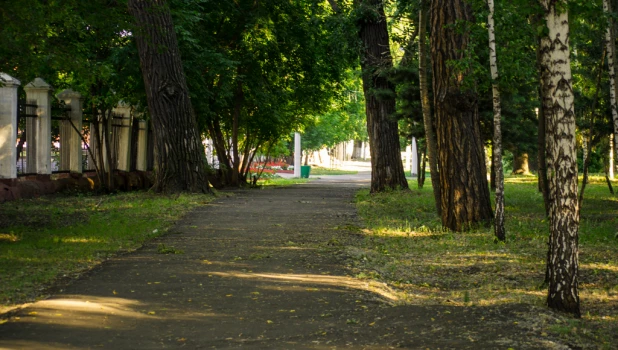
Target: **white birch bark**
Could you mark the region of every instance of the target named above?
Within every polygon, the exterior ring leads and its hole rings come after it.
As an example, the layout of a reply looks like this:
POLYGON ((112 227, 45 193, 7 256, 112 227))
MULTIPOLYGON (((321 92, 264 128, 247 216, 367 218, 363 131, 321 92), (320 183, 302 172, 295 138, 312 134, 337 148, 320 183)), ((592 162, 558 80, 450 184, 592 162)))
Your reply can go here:
MULTIPOLYGON (((615 68, 616 49, 615 40, 615 36, 613 28, 614 24, 612 18, 608 16, 608 20, 605 40, 606 42, 606 48, 608 56, 608 67, 610 82, 610 98, 612 115, 613 125, 614 139, 618 139, 618 112, 616 98, 618 93, 617 90, 615 68)), ((603 0, 603 8, 605 13, 609 15, 612 11, 610 0, 603 0)), ((618 143, 614 143, 614 154, 618 154, 618 143)))
POLYGON ((502 163, 502 146, 501 123, 501 112, 500 93, 498 83, 499 76, 498 71, 495 38, 494 11, 494 0, 488 0, 489 11, 488 20, 489 43, 490 63, 490 68, 492 80, 493 103, 494 123, 493 148, 493 157, 492 162, 494 167, 496 188, 495 195, 496 202, 494 228, 495 236, 500 240, 505 241, 504 212, 505 207, 504 200, 504 179, 502 163))
POLYGON ((545 10, 545 17, 548 29, 548 40, 542 42, 548 46, 542 48, 549 59, 543 61, 546 67, 542 67, 543 102, 546 124, 547 167, 550 203, 550 239, 548 259, 548 272, 549 286, 547 303, 549 307, 580 316, 578 288, 578 237, 579 215, 577 195, 577 160, 576 156, 574 100, 570 62, 568 13, 566 7, 566 0, 541 0, 541 4, 545 10))

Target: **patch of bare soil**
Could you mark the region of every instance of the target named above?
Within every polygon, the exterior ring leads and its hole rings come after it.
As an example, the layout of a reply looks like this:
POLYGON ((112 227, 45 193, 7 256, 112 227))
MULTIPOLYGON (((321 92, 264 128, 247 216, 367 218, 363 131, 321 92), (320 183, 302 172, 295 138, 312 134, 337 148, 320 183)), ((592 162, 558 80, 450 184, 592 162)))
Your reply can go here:
POLYGON ((166 236, 150 243, 138 252, 114 258, 50 298, 33 304, 12 315, 0 328, 0 349, 85 349, 234 348, 239 347, 320 349, 343 348, 375 349, 390 348, 459 349, 566 349, 570 347, 540 333, 534 324, 535 309, 525 305, 493 307, 424 306, 402 305, 395 292, 386 285, 353 277, 346 266, 345 246, 354 245, 361 238, 346 228, 359 225, 352 202, 354 193, 363 182, 338 182, 330 180, 285 188, 239 191, 235 196, 218 200, 191 213, 166 236))

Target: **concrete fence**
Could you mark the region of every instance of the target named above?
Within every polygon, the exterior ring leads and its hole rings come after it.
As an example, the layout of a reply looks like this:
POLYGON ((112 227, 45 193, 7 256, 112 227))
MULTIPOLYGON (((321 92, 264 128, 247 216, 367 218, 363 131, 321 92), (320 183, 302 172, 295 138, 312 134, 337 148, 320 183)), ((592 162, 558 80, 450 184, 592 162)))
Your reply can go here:
POLYGON ((18 89, 21 85, 20 81, 4 73, 0 73, 0 179, 18 179, 18 163, 17 138, 20 119, 25 119, 25 142, 22 147, 25 151, 25 169, 19 169, 24 173, 41 177, 50 177, 55 167, 51 164, 57 164, 57 172, 68 172, 72 174, 82 174, 85 170, 95 170, 94 162, 103 154, 105 171, 121 171, 128 172, 133 170, 144 171, 150 170, 152 150, 153 143, 148 140, 150 132, 147 121, 135 119, 129 105, 121 102, 112 112, 113 118, 106 118, 107 128, 102 127, 103 119, 99 116, 90 116, 89 133, 84 131, 83 98, 79 93, 69 89, 61 92, 56 96, 58 100, 64 102, 65 108, 60 118, 52 118, 52 87, 41 78, 37 78, 24 86, 29 108, 22 108, 21 115, 18 89), (53 119, 59 119, 59 156, 53 162, 52 129, 53 119), (105 135, 101 134, 103 149, 98 151, 93 135, 94 130, 108 130, 105 135), (108 164, 109 156, 108 152, 112 152, 113 164, 108 164), (85 155, 89 161, 84 162, 85 155), (91 152, 86 151, 89 146, 91 152))

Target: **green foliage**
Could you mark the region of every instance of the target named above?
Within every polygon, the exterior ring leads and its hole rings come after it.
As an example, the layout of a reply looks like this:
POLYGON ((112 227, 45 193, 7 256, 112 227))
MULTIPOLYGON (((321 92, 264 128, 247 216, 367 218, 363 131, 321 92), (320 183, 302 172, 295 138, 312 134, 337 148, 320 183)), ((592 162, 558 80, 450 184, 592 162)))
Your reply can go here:
POLYGON ((332 147, 341 142, 352 140, 366 140, 367 138, 364 98, 360 84, 359 71, 349 71, 346 72, 346 79, 342 83, 344 90, 342 94, 332 101, 331 108, 328 112, 317 116, 307 123, 302 134, 301 142, 303 150, 316 151, 324 147, 332 147))

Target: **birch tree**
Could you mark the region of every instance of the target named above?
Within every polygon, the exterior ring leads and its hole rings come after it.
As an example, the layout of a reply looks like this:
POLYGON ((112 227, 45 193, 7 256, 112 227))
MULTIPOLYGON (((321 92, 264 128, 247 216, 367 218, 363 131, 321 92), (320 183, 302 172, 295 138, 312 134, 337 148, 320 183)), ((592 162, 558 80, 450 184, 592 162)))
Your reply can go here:
POLYGON ((504 212, 504 179, 502 163, 502 146, 501 123, 501 117, 500 94, 498 82, 498 72, 495 39, 494 10, 494 0, 488 0, 489 13, 488 18, 489 48, 490 67, 492 82, 494 124, 493 147, 493 159, 492 161, 495 172, 496 191, 495 192, 495 206, 494 229, 495 235, 500 241, 505 241, 504 212))
POLYGON ((541 62, 542 97, 546 123, 547 174, 549 191, 549 217, 550 231, 547 274, 549 284, 547 304, 551 308, 580 316, 580 304, 578 290, 578 244, 579 210, 577 198, 577 162, 576 153, 574 100, 570 62, 569 39, 569 24, 566 0, 541 0, 547 26, 547 34, 545 39, 541 41, 541 50, 544 57, 541 62))
MULTIPOLYGON (((618 112, 616 99, 617 91, 615 67, 616 51, 614 25, 612 17, 610 16, 612 12, 611 4, 610 0, 603 0, 603 9, 608 18, 607 30, 606 31, 606 47, 610 85, 610 99, 612 115, 614 140, 618 139, 618 112)), ((618 143, 613 143, 614 150, 613 154, 618 154, 618 143)), ((610 148, 613 146, 610 142, 610 148)))

